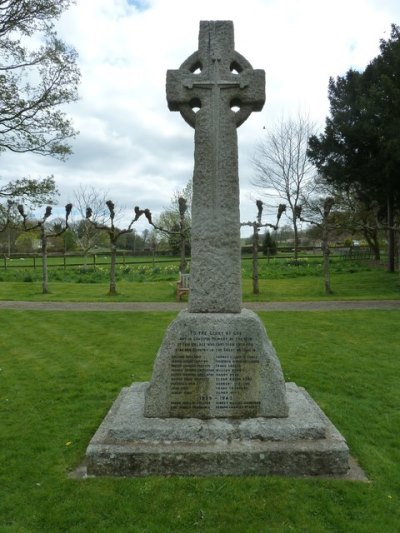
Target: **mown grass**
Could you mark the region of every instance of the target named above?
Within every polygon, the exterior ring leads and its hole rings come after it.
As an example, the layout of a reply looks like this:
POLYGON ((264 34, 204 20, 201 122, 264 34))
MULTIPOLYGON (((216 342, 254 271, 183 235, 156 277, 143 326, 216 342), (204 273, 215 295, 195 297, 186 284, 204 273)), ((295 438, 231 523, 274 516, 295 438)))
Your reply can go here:
POLYGON ((0 440, 0 532, 155 532, 198 531, 221 532, 277 531, 355 533, 397 532, 400 521, 400 449, 398 445, 400 418, 399 358, 398 353, 400 311, 370 311, 287 313, 260 313, 281 360, 286 379, 305 387, 346 437, 352 452, 372 480, 369 484, 337 480, 248 477, 240 478, 167 478, 70 480, 66 475, 82 461, 87 444, 121 388, 135 381, 147 380, 150 376, 155 355, 167 326, 174 317, 173 313, 104 313, 1 311, 0 440))

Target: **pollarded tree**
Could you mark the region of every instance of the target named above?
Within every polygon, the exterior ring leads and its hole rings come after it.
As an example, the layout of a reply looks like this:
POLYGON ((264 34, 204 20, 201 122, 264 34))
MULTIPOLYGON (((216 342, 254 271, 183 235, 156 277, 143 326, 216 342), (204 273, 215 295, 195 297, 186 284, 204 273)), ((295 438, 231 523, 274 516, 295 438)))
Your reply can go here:
POLYGON ((64 226, 60 225, 57 231, 48 230, 47 222, 52 213, 52 206, 47 206, 42 219, 33 224, 29 225, 28 217, 23 207, 20 203, 17 207, 20 214, 23 220, 23 226, 26 231, 33 231, 38 230, 40 233, 42 260, 42 293, 45 294, 49 293, 48 280, 47 251, 48 239, 58 237, 64 233, 69 227, 69 218, 72 208, 72 204, 70 203, 65 206, 65 222, 64 226))
POLYGON ((77 100, 77 87, 80 76, 76 61, 78 54, 58 37, 53 24, 70 4, 71 0, 0 0, 0 151, 8 150, 21 153, 31 152, 63 159, 72 152, 68 140, 76 134, 69 119, 61 109, 62 105, 77 100))
POLYGON ((114 203, 110 200, 107 200, 106 205, 109 211, 109 224, 103 223, 99 223, 94 220, 92 220, 93 212, 89 205, 86 209, 86 219, 98 230, 104 231, 108 234, 110 246, 111 255, 110 276, 109 295, 117 295, 116 280, 116 267, 117 243, 120 237, 125 234, 133 232, 132 226, 140 217, 143 213, 149 219, 151 219, 151 215, 149 209, 141 210, 137 205, 134 209, 135 215, 129 224, 125 229, 119 229, 115 224, 115 219, 116 215, 114 203))
POLYGON ((297 260, 299 242, 297 209, 300 204, 301 196, 305 194, 306 188, 315 176, 315 168, 307 156, 308 140, 315 130, 315 126, 308 117, 300 114, 296 119, 283 119, 266 132, 265 138, 256 145, 256 150, 251 162, 257 174, 251 182, 266 196, 277 197, 288 205, 287 213, 292 223, 294 232, 294 255, 297 260))
POLYGON ((257 216, 255 221, 251 222, 244 222, 239 225, 244 226, 250 226, 253 228, 252 249, 252 270, 253 290, 253 294, 259 294, 259 287, 258 262, 259 234, 260 228, 267 227, 277 230, 282 215, 286 210, 286 204, 279 204, 277 211, 277 219, 275 225, 268 223, 263 223, 262 220, 263 209, 264 203, 260 200, 256 200, 257 212, 257 216))

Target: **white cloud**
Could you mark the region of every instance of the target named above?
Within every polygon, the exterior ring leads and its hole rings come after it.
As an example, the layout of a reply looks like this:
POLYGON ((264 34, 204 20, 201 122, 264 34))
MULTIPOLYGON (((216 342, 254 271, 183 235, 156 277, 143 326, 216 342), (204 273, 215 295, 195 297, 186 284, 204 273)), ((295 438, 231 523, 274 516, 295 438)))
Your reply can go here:
POLYGON ((263 111, 252 115, 238 131, 242 218, 248 220, 255 215, 254 201, 258 193, 250 185, 252 169, 248 161, 264 125, 268 126, 283 114, 289 116, 301 110, 307 113, 322 126, 328 110, 327 89, 329 76, 343 75, 350 67, 362 69, 379 51, 379 39, 389 35, 390 24, 400 19, 400 5, 394 0, 257 0, 204 0, 197 2, 185 0, 78 0, 77 4, 64 14, 58 26, 61 37, 77 49, 82 73, 81 100, 65 109, 81 132, 74 144, 74 155, 64 164, 38 156, 10 154, 2 155, 2 178, 9 179, 23 175, 36 177, 54 174, 62 194, 60 204, 72 199, 74 190, 81 184, 98 187, 108 192, 115 203, 148 207, 156 214, 166 206, 175 190, 185 187, 193 172, 193 132, 178 114, 168 111, 165 94, 165 70, 177 68, 197 47, 199 20, 234 20, 236 49, 252 63, 253 67, 265 69, 267 100, 263 111))

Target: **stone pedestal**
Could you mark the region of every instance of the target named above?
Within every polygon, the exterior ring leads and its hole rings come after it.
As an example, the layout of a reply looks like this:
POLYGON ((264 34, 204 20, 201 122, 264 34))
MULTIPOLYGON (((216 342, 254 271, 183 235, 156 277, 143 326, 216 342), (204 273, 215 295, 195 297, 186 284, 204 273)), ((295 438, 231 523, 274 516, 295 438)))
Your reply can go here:
POLYGON ((183 310, 169 327, 156 359, 151 383, 136 383, 122 391, 90 443, 86 453, 87 475, 107 475, 120 476, 179 475, 215 476, 232 475, 324 475, 345 476, 349 468, 349 451, 344 439, 305 390, 292 383, 285 384, 278 358, 259 318, 247 309, 238 314, 194 314, 183 310))
POLYGON ((217 418, 209 419, 187 418, 147 418, 143 415, 145 394, 149 383, 137 383, 123 390, 88 446, 86 457, 87 476, 130 476, 172 475, 187 476, 216 476, 281 475, 288 476, 321 475, 345 476, 349 467, 349 451, 344 439, 306 392, 292 383, 286 384, 289 416, 285 418, 253 418, 247 419, 217 418))
POLYGON ((144 413, 146 417, 215 418, 227 418, 284 417, 288 416, 288 409, 284 379, 278 358, 261 321, 254 312, 245 309, 239 314, 219 313, 192 313, 182 311, 168 329, 156 359, 152 379, 146 394, 144 413))

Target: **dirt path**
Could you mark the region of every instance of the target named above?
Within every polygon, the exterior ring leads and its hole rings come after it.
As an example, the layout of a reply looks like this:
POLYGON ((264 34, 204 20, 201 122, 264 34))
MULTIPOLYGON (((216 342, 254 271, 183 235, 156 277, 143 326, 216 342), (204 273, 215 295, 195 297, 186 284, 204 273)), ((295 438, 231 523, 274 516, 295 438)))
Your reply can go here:
MULTIPOLYGON (((169 303, 159 302, 125 302, 121 303, 111 302, 36 302, 14 301, 0 301, 0 309, 35 310, 68 311, 112 311, 135 312, 166 311, 179 311, 188 307, 186 302, 179 303, 173 302, 169 303)), ((257 311, 323 311, 346 310, 369 309, 396 310, 400 310, 400 300, 377 300, 357 301, 329 301, 285 302, 244 302, 243 307, 257 311)))

